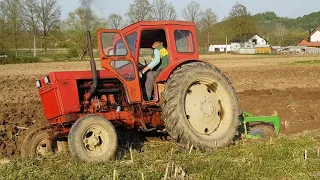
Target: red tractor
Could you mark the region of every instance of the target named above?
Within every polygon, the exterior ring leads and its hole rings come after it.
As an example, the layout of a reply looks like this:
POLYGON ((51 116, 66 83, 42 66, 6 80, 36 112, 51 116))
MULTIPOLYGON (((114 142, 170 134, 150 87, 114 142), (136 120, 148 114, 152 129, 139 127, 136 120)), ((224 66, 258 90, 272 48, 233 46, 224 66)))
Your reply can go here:
POLYGON ((239 124, 239 116, 241 112, 238 108, 238 101, 231 83, 218 68, 199 59, 198 48, 196 37, 195 24, 191 22, 175 21, 142 21, 131 25, 121 30, 100 30, 97 36, 101 65, 103 70, 97 71, 93 57, 90 33, 88 32, 91 71, 53 72, 36 82, 42 102, 46 118, 51 126, 36 129, 26 136, 21 146, 21 156, 41 155, 48 148, 54 151, 63 151, 66 146, 58 142, 63 138, 67 139, 69 151, 72 156, 86 162, 98 162, 112 159, 117 151, 118 141, 116 130, 119 127, 130 129, 137 128, 143 131, 158 130, 168 133, 174 142, 195 147, 204 150, 209 150, 223 147, 231 143, 237 132, 239 124), (160 39, 164 47, 168 50, 170 59, 169 65, 160 72, 154 84, 153 99, 148 101, 144 100, 144 78, 139 76, 139 71, 146 66, 146 59, 145 55, 151 49, 153 41, 160 39))

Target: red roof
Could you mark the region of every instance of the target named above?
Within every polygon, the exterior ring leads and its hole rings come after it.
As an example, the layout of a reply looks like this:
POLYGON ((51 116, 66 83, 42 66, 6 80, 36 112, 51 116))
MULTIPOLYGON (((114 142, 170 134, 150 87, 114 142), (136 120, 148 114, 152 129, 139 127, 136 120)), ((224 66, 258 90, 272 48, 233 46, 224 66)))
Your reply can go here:
POLYGON ((315 47, 319 47, 320 49, 320 42, 307 42, 309 41, 305 38, 303 39, 298 43, 297 44, 296 46, 300 46, 315 47))

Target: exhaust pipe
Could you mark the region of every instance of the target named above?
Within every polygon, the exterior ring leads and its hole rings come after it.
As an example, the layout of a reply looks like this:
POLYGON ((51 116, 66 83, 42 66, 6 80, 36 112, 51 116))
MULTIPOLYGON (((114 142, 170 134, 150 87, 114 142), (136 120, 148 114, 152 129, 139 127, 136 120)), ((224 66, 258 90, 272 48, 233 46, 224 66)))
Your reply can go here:
POLYGON ((92 44, 91 36, 90 31, 87 31, 87 37, 88 47, 88 51, 90 58, 90 63, 93 79, 93 84, 91 85, 90 92, 89 91, 90 95, 91 97, 92 95, 96 90, 98 81, 97 76, 96 64, 94 58, 92 44))

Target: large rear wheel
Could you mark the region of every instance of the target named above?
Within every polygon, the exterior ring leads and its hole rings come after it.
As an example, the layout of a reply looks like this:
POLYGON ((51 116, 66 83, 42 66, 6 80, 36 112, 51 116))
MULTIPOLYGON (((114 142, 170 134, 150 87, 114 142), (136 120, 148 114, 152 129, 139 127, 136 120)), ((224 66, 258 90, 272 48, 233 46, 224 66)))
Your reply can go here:
POLYGON ((69 149, 70 153, 73 157, 82 161, 89 162, 101 162, 109 160, 114 159, 116 152, 118 144, 117 135, 114 126, 108 120, 103 117, 95 115, 87 115, 77 120, 75 124, 71 128, 68 138, 69 149))
POLYGON ((239 123, 238 116, 239 116, 238 103, 233 87, 229 81, 220 70, 208 64, 201 62, 193 62, 182 66, 173 73, 167 82, 166 90, 163 94, 162 117, 166 125, 166 129, 174 141, 187 145, 193 145, 193 146, 203 150, 208 150, 223 147, 231 143, 237 131, 239 123))

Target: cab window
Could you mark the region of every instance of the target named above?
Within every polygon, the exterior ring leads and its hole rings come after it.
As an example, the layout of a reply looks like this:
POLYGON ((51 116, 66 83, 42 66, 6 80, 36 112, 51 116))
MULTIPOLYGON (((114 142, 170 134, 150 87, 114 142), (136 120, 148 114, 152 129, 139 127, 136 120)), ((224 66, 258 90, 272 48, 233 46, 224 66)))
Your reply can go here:
POLYGON ((123 56, 127 55, 127 50, 121 36, 117 33, 112 33, 108 32, 106 33, 102 33, 101 35, 102 47, 106 56, 123 56))
POLYGON ((137 38, 137 34, 136 32, 126 37, 126 40, 128 44, 133 57, 135 57, 135 53, 136 49, 135 45, 137 38))
POLYGON ((186 30, 176 30, 174 33, 175 40, 176 46, 177 51, 181 53, 193 53, 194 51, 194 44, 191 31, 186 30))

